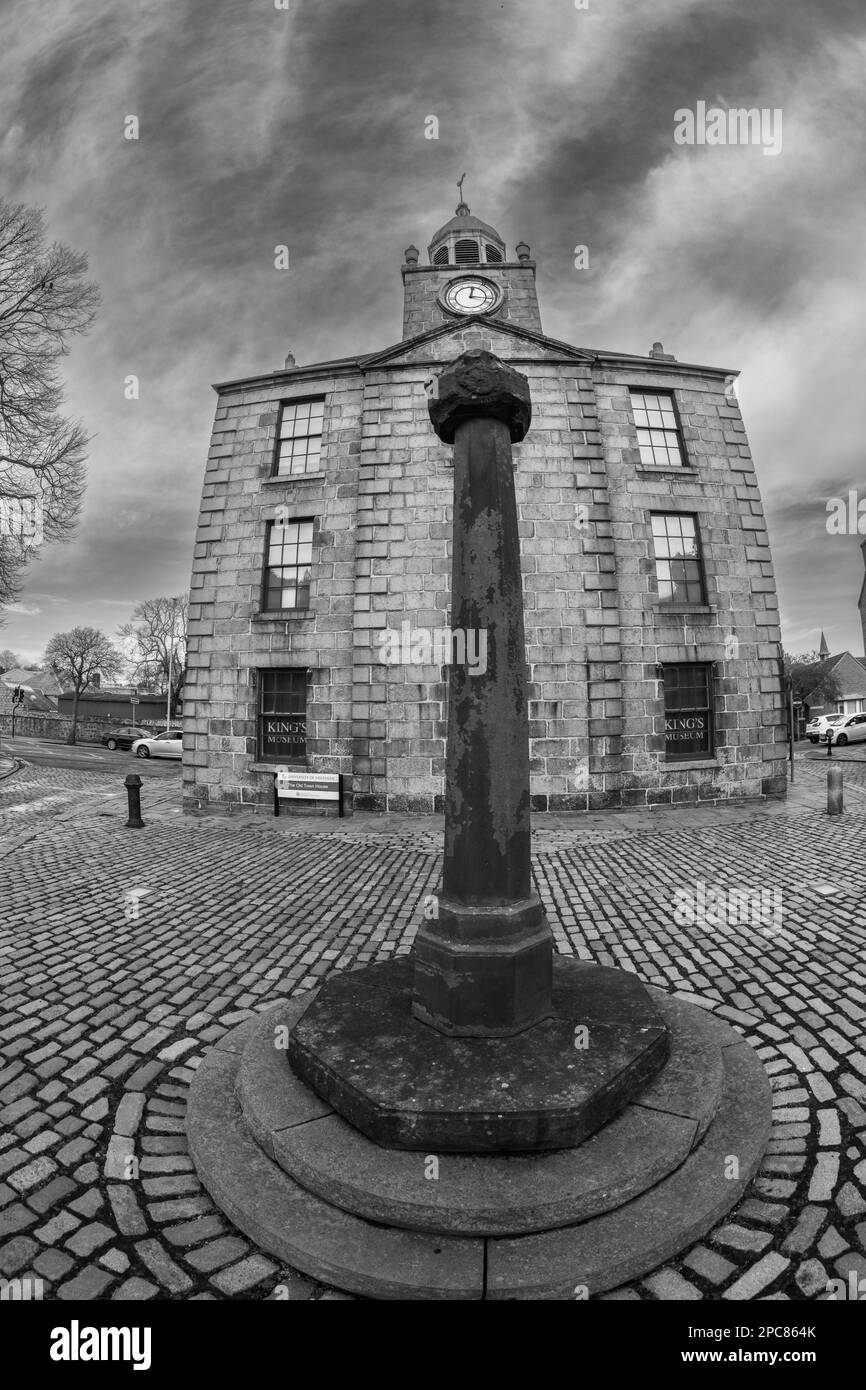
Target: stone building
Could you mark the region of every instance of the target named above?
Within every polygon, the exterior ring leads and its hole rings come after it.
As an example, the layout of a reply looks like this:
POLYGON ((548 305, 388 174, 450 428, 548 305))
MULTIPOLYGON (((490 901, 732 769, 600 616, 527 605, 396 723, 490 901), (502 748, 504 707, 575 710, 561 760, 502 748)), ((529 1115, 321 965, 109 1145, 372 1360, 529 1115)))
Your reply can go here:
POLYGON ((185 807, 271 806, 276 765, 342 772, 347 808, 431 811, 441 806, 448 672, 434 638, 449 627, 451 452, 434 435, 427 412, 431 378, 468 347, 485 347, 529 377, 534 419, 526 441, 515 448, 525 596, 533 804, 536 810, 573 810, 784 795, 786 786, 777 598, 760 495, 730 370, 678 362, 657 343, 646 356, 588 349, 551 339, 543 332, 530 247, 520 242, 511 257, 501 236, 463 204, 431 240, 425 264, 415 246, 404 252, 403 339, 379 351, 258 375, 221 384, 204 483, 191 584, 189 677, 184 708, 185 807))

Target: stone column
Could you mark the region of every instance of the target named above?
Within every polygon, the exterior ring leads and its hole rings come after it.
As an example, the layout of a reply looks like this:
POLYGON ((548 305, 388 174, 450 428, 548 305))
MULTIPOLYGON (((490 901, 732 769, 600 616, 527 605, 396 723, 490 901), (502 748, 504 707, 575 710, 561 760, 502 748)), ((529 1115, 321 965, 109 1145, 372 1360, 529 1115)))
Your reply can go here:
POLYGON ((526 660, 517 514, 511 445, 523 439, 532 420, 528 380, 487 351, 466 352, 440 374, 430 405, 431 423, 442 441, 454 445, 452 633, 446 768, 444 876, 437 920, 424 922, 416 940, 412 1011, 416 1017, 447 1034, 493 1038, 518 1033, 551 1016, 553 943, 540 901, 532 889, 526 660))

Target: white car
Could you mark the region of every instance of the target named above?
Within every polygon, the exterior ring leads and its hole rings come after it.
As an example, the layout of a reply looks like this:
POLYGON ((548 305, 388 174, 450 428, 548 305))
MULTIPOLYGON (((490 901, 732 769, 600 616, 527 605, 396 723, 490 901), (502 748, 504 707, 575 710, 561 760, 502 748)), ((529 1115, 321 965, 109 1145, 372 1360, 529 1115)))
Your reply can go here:
POLYGON ((806 727, 806 735, 812 743, 817 743, 826 737, 828 727, 834 726, 846 718, 845 714, 838 713, 830 715, 822 715, 811 720, 806 727))
POLYGON ((137 739, 132 745, 132 752, 140 758, 159 757, 182 759, 182 730, 173 729, 153 737, 137 739))
POLYGON ((842 747, 851 742, 857 742, 866 740, 866 712, 847 716, 843 716, 841 722, 831 725, 827 731, 826 738, 836 746, 842 747))

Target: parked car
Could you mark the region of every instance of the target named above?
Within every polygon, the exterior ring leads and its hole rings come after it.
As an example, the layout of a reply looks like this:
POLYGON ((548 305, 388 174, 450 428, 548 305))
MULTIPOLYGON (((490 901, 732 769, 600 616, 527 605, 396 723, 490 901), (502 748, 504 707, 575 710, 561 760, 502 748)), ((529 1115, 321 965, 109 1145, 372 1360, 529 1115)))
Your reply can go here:
POLYGON ((140 726, 119 726, 108 731, 101 740, 102 744, 112 751, 116 749, 128 750, 132 748, 133 743, 137 740, 150 737, 150 731, 140 726))
POLYGON ((180 759, 182 755, 182 730, 172 729, 158 735, 139 739, 132 746, 132 750, 139 758, 158 757, 175 758, 180 759))
POLYGON ((842 721, 829 727, 825 738, 836 746, 842 747, 851 742, 857 742, 866 740, 866 713, 843 716, 842 721))
POLYGON ((842 721, 847 717, 843 714, 836 714, 819 716, 810 721, 806 727, 806 735, 812 743, 817 743, 826 737, 828 727, 832 726, 842 721))

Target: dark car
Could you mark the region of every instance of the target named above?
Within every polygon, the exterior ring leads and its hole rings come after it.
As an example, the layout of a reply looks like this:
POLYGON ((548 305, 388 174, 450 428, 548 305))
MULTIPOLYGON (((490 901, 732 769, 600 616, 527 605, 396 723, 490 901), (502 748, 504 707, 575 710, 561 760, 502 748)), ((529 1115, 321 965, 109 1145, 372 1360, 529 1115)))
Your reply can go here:
POLYGON ((136 740, 150 736, 149 731, 139 726, 119 726, 108 731, 101 740, 102 744, 112 751, 116 749, 129 750, 136 740))

